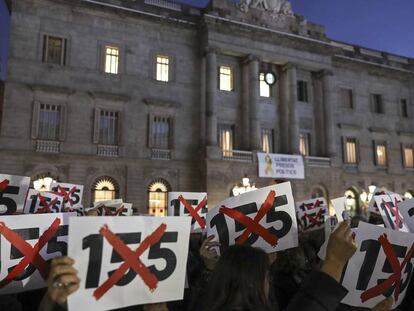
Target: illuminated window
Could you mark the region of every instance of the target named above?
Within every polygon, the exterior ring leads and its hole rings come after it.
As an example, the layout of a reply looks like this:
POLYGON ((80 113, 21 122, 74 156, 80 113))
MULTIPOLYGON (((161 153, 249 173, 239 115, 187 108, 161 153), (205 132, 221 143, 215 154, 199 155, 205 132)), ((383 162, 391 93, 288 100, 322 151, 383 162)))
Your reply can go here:
POLYGON ((308 133, 300 133, 299 140, 299 150, 301 155, 305 156, 309 156, 310 154, 310 134, 308 133))
POLYGON ((411 146, 404 146, 403 149, 404 162, 404 166, 407 168, 414 168, 414 156, 413 147, 411 146))
POLYGON ((53 178, 47 175, 38 175, 33 182, 33 188, 38 191, 51 191, 51 184, 57 182, 56 179, 53 178))
POLYGON ((58 37, 45 35, 44 37, 43 56, 43 62, 53 64, 61 65, 65 65, 66 61, 66 39, 58 37))
POLYGON ((262 97, 270 97, 270 85, 267 84, 265 80, 265 73, 260 73, 259 76, 260 95, 262 97))
POLYGON ((118 145, 118 132, 119 112, 113 111, 104 110, 100 110, 99 129, 99 144, 108 145, 118 145))
POLYGON ((60 106, 58 105, 40 104, 39 116, 38 133, 38 138, 45 140, 58 140, 59 135, 60 123, 60 106))
POLYGON ((232 68, 227 66, 220 66, 219 69, 219 86, 220 90, 227 91, 232 91, 233 89, 233 75, 232 68))
POLYGON ((387 166, 387 157, 386 144, 384 143, 376 143, 375 146, 375 153, 376 165, 379 166, 383 167, 387 166))
POLYGON ((345 163, 348 163, 353 164, 357 163, 357 140, 354 138, 347 138, 345 144, 345 163))
POLYGON ((170 188, 168 183, 162 179, 158 179, 151 183, 148 189, 149 198, 148 211, 150 215, 161 216, 167 216, 167 202, 168 192, 170 188))
POLYGON ((261 143, 263 152, 268 153, 272 153, 273 151, 273 129, 262 129, 261 134, 261 143))
POLYGON ((297 82, 297 100, 301 102, 307 102, 309 101, 308 96, 308 83, 305 81, 300 80, 298 81, 297 82))
POLYGON ((114 74, 118 74, 119 60, 119 48, 112 46, 105 46, 105 72, 107 73, 114 74))
POLYGON ((166 82, 170 81, 169 80, 169 57, 165 56, 157 55, 156 58, 156 80, 166 82))
POLYGON ((113 178, 109 177, 101 177, 96 180, 92 188, 92 201, 93 203, 101 201, 111 200, 118 199, 119 191, 119 187, 117 183, 113 178))
POLYGON ((224 158, 225 157, 231 157, 233 154, 233 144, 234 130, 234 126, 232 125, 225 125, 221 124, 220 126, 219 124, 219 144, 222 150, 224 158))

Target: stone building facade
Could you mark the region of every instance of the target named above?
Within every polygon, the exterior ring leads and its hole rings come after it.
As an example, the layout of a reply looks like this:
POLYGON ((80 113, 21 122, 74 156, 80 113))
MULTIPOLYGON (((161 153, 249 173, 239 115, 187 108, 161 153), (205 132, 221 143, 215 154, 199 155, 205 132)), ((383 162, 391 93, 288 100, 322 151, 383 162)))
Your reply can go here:
POLYGON ((322 194, 331 198, 344 195, 345 190, 359 203, 359 196, 373 184, 402 194, 414 191, 413 166, 414 122, 414 60, 332 40, 326 36, 324 28, 294 14, 288 1, 246 0, 236 4, 223 0, 214 0, 203 10, 163 0, 14 0, 12 4, 8 76, 2 85, 0 137, 0 173, 31 176, 33 180, 48 176, 62 181, 85 185, 83 205, 88 206, 99 190, 132 203, 142 213, 162 213, 164 191, 207 191, 210 207, 227 196, 245 174, 260 188, 276 181, 258 177, 256 152, 265 149, 270 153, 304 154, 306 176, 305 180, 291 180, 296 200, 322 194), (271 86, 264 81, 264 73, 272 72, 278 81, 271 86))

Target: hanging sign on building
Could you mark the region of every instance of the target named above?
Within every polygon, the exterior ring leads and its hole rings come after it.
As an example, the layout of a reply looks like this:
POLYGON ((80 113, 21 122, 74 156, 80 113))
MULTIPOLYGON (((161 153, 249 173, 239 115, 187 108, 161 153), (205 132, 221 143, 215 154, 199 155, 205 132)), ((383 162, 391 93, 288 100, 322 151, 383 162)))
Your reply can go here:
POLYGON ((207 193, 203 192, 168 192, 168 216, 192 216, 192 224, 191 233, 197 233, 202 232, 206 226, 205 218, 208 211, 207 204, 207 193))
POLYGON ((75 217, 70 220, 69 232, 68 255, 76 259, 74 266, 78 271, 78 275, 80 279, 80 289, 68 297, 68 304, 69 310, 112 310, 134 305, 179 300, 183 298, 188 251, 191 219, 187 217, 151 217, 134 216, 130 217, 75 217))
POLYGON ((257 153, 259 169, 259 177, 270 178, 300 179, 305 179, 305 174, 303 157, 299 155, 273 154, 262 153, 257 153))
POLYGON ((292 193, 291 184, 286 182, 242 194, 238 196, 229 198, 221 202, 207 214, 207 236, 215 235, 214 241, 220 242, 220 252, 222 252, 229 246, 235 244, 244 244, 261 248, 268 253, 270 253, 298 246, 298 239, 297 224, 295 214, 295 208, 292 193))

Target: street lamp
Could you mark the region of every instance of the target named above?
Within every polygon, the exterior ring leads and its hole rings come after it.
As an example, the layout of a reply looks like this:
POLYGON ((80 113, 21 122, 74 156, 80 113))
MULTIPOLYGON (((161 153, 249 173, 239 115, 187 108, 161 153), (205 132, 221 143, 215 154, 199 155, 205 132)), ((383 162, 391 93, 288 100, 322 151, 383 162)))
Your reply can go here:
POLYGON ((240 187, 239 184, 237 184, 232 188, 232 192, 233 196, 237 196, 244 193, 256 190, 255 184, 251 185, 250 182, 249 177, 248 179, 247 175, 244 175, 243 179, 242 177, 242 182, 240 187))

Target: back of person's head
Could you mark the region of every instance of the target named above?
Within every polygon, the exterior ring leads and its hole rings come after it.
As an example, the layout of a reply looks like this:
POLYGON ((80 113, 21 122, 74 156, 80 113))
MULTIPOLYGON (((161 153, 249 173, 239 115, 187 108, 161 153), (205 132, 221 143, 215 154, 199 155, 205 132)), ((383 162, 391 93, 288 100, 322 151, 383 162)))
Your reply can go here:
POLYGON ((226 250, 222 255, 216 266, 209 283, 207 293, 206 307, 205 310, 214 311, 232 310, 255 311, 259 311, 268 310, 268 298, 267 275, 270 264, 266 253, 262 250, 248 246, 238 245, 233 245, 226 250))

